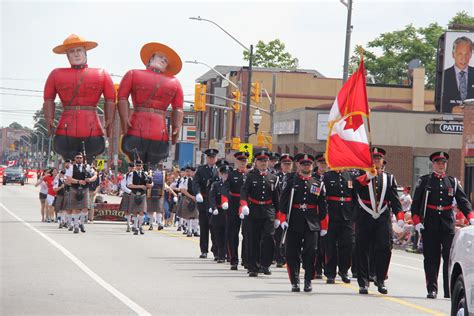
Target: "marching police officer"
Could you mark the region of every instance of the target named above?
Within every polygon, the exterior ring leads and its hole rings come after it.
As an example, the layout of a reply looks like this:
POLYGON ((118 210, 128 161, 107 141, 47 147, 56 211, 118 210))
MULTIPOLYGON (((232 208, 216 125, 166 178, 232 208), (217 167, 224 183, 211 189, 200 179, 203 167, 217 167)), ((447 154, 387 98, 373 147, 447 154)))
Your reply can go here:
MULTIPOLYGON (((284 230, 282 226, 282 222, 280 218, 275 219, 275 253, 274 258, 276 262, 276 267, 282 267, 286 263, 284 247, 282 247, 281 242, 284 230)), ((281 197, 282 187, 288 176, 290 176, 293 168, 293 157, 288 154, 284 154, 280 156, 280 161, 281 171, 277 172, 276 175, 278 178, 278 189, 281 197)))
MULTIPOLYGON (((249 156, 248 152, 239 151, 234 154, 236 160, 235 165, 235 169, 229 172, 227 183, 229 188, 228 199, 229 208, 226 213, 227 219, 227 247, 230 259, 231 270, 237 270, 238 264, 239 233, 242 221, 239 216, 240 198, 240 194, 246 175, 246 167, 249 156)), ((242 242, 242 257, 247 259, 245 254, 247 250, 246 242, 249 240, 244 239, 242 242)))
MULTIPOLYGON (((193 191, 196 195, 196 200, 198 207, 199 215, 200 237, 200 247, 201 253, 200 258, 207 258, 209 246, 209 236, 210 230, 209 221, 210 215, 208 211, 209 207, 208 193, 213 180, 217 178, 217 169, 216 165, 217 157, 216 157, 219 152, 217 149, 207 149, 204 153, 206 156, 206 164, 198 167, 198 168, 193 179, 192 187, 193 191)), ((211 231, 211 238, 214 247, 215 242, 213 233, 211 231)))
POLYGON ((369 278, 369 257, 371 241, 374 242, 375 256, 376 283, 378 290, 381 294, 387 294, 388 290, 384 282, 387 275, 391 256, 391 219, 390 208, 400 221, 404 216, 400 202, 398 198, 396 178, 391 174, 382 171, 383 161, 386 151, 379 147, 373 147, 372 153, 375 170, 359 176, 354 183, 354 188, 357 194, 357 202, 355 210, 356 236, 357 261, 357 276, 360 294, 368 294, 369 278))
POLYGON ((446 171, 449 155, 445 152, 439 151, 430 155, 430 159, 433 163, 433 171, 431 174, 423 175, 418 181, 415 191, 411 208, 412 218, 417 231, 421 233, 423 240, 424 267, 428 293, 426 298, 435 299, 437 296, 438 288, 437 281, 441 254, 443 259, 443 279, 444 297, 449 299, 448 266, 450 250, 455 231, 455 220, 453 210, 453 200, 455 199, 459 208, 468 219, 471 225, 474 225, 474 213, 472 210, 472 206, 468 199, 459 182, 455 177, 447 176, 446 171))
POLYGON ((286 250, 287 268, 293 292, 300 292, 300 282, 299 278, 301 259, 305 270, 304 280, 304 292, 312 292, 311 280, 314 278, 316 272, 315 268, 316 254, 319 235, 324 236, 327 232, 327 208, 324 191, 324 184, 311 176, 314 157, 308 154, 298 154, 294 157, 298 165, 298 171, 287 178, 283 185, 283 191, 281 197, 281 210, 286 216, 287 229, 286 242, 286 250))
MULTIPOLYGON (((322 279, 323 271, 325 271, 325 247, 327 236, 321 236, 321 238, 318 238, 318 244, 316 258, 316 272, 315 279, 322 279)), ((323 181, 324 175, 328 169, 328 167, 325 160, 324 153, 320 153, 315 156, 316 167, 313 171, 313 176, 319 181, 323 181)), ((328 282, 331 284, 331 281, 328 282)))
MULTIPOLYGON (((324 173, 323 180, 324 186, 326 190, 326 198, 328 211, 329 221, 328 233, 326 237, 325 250, 326 257, 325 272, 328 284, 335 284, 336 271, 337 265, 339 269, 338 273, 344 283, 350 283, 350 279, 348 275, 348 271, 351 265, 352 247, 352 222, 355 197, 355 192, 353 189, 353 177, 351 172, 344 170, 330 170, 324 173)), ((321 158, 324 159, 324 154, 321 154, 321 158)))
POLYGON ((266 150, 255 153, 256 167, 248 173, 241 192, 241 200, 242 214, 248 217, 248 236, 249 240, 248 259, 247 265, 250 277, 257 277, 260 271, 267 275, 271 274, 270 266, 274 255, 274 223, 276 210, 279 210, 279 199, 277 187, 277 177, 268 172, 269 153, 266 150), (260 258, 260 268, 258 264, 260 258))

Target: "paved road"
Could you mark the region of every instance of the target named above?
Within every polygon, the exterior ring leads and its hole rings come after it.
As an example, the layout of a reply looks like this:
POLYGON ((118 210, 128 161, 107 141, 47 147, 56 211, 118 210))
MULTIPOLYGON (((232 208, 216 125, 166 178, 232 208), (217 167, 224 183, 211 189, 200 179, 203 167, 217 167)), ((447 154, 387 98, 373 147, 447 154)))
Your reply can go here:
POLYGON ((217 264, 211 259, 199 259, 198 238, 187 238, 172 228, 162 231, 146 232, 144 236, 135 236, 125 232, 124 224, 91 224, 87 226, 87 233, 76 235, 58 228, 56 224, 40 223, 38 189, 31 185, 19 186, 0 186, 0 315, 105 315, 168 314, 191 315, 233 314, 278 315, 300 314, 329 315, 447 315, 450 309, 450 301, 446 299, 429 300, 425 299, 425 286, 421 256, 394 250, 387 284, 390 295, 380 296, 373 285, 369 296, 359 295, 356 282, 346 285, 337 280, 337 285, 326 285, 322 279, 314 282, 312 293, 291 293, 286 270, 273 268, 273 275, 249 279, 244 270, 230 271, 228 264, 217 264))

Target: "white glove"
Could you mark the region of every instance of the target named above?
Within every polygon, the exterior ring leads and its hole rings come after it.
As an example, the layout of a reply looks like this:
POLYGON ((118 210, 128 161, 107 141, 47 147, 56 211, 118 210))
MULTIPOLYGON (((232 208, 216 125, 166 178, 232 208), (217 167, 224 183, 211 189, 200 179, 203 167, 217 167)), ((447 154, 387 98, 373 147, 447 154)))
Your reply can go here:
POLYGON ((470 225, 474 225, 474 219, 470 219, 469 221, 470 225))
POLYGON ((208 211, 209 213, 213 213, 213 209, 211 208, 209 208, 208 211))
POLYGON ((277 229, 280 225, 280 220, 279 219, 275 219, 274 224, 274 228, 277 229))
POLYGON ((373 179, 377 174, 373 174, 369 172, 366 172, 367 178, 369 180, 373 179))
POLYGON ((281 225, 280 225, 283 230, 287 229, 289 225, 288 224, 285 220, 282 224, 281 222, 281 225))
POLYGON ((178 198, 179 197, 175 196, 174 195, 173 200, 176 204, 178 202, 178 198))
POLYGON ((418 231, 418 233, 421 233, 421 230, 424 229, 424 225, 422 223, 418 223, 415 227, 416 231, 418 231))
POLYGON ((202 203, 203 201, 203 195, 202 197, 201 193, 199 193, 196 195, 196 199, 197 203, 202 203))
POLYGON ((403 228, 405 223, 403 220, 399 220, 398 219, 397 224, 400 228, 403 228))
POLYGON ((249 210, 248 206, 244 205, 242 208, 242 214, 245 216, 249 215, 249 210))
POLYGON ((222 205, 222 209, 225 210, 227 210, 229 206, 228 203, 229 202, 224 202, 222 205))
POLYGON ((218 215, 219 214, 218 209, 214 209, 212 212, 213 215, 218 215))
POLYGON ((322 237, 326 235, 327 234, 327 230, 321 230, 320 233, 321 238, 322 237))
POLYGON ((245 215, 241 213, 239 216, 239 218, 243 220, 245 216, 243 216, 245 215))

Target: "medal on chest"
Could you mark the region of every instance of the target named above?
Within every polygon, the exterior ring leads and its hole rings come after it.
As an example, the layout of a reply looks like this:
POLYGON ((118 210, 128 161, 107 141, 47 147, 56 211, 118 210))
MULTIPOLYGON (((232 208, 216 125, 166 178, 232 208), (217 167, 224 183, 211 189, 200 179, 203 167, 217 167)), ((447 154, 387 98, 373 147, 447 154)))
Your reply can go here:
POLYGON ((312 185, 311 183, 310 193, 311 193, 318 196, 320 195, 320 189, 321 191, 320 187, 317 183, 313 183, 312 185))

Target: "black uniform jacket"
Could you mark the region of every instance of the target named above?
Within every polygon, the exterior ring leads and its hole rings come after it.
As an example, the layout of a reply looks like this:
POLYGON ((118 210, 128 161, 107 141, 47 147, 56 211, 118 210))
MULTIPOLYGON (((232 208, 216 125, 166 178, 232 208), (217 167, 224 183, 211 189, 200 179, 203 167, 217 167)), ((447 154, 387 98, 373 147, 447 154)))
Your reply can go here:
POLYGON ((210 221, 213 226, 225 226, 226 221, 225 214, 228 210, 222 210, 222 195, 227 197, 228 193, 228 186, 221 180, 212 183, 211 188, 209 192, 209 206, 212 210, 217 209, 218 211, 218 215, 212 215, 210 221))
POLYGON ((333 223, 350 222, 354 216, 354 203, 357 203, 357 195, 355 195, 353 173, 346 171, 329 171, 324 174, 322 178, 326 192, 326 199, 328 206, 328 213, 330 222, 333 223))
MULTIPOLYGON (((372 186, 374 194, 376 194, 377 205, 380 205, 380 201, 382 200, 382 204, 379 208, 383 209, 386 205, 387 207, 384 212, 377 213, 381 216, 377 220, 389 222, 391 221, 390 210, 397 216, 399 212, 402 212, 402 208, 397 193, 397 184, 395 178, 392 174, 385 172, 381 172, 374 178, 367 180, 367 174, 360 175, 353 184, 356 192, 364 205, 372 211, 377 211, 372 208, 369 190, 369 186, 372 186), (385 177, 386 181, 386 189, 384 195, 381 200, 381 196, 383 189, 383 182, 385 177)), ((361 224, 366 223, 371 223, 375 218, 361 206, 359 201, 355 201, 356 208, 355 210, 354 219, 356 222, 361 224)))
MULTIPOLYGON (((283 191, 281 195, 281 212, 287 215, 288 227, 289 231, 304 232, 307 224, 310 231, 317 231, 321 230, 321 221, 325 220, 327 215, 327 204, 325 198, 325 193, 324 184, 316 178, 312 177, 305 178, 296 173, 292 173, 286 180, 283 185, 283 191), (292 202, 290 201, 292 189, 294 190, 292 202), (291 214, 289 214, 290 206, 291 202, 291 214)), ((327 227, 322 228, 327 230, 327 227)))
POLYGON ((468 219, 472 206, 468 199, 459 182, 456 178, 449 176, 442 176, 440 177, 433 173, 421 176, 416 187, 411 208, 412 215, 414 223, 416 224, 422 221, 425 229, 437 231, 450 231, 454 233, 455 229, 455 222, 454 213, 452 209, 453 199, 455 198, 459 208, 468 219), (425 209, 425 194, 428 193, 427 205, 425 214, 423 214, 425 209))
POLYGON ((207 196, 211 186, 212 182, 217 181, 218 179, 217 170, 217 166, 210 166, 206 164, 206 165, 199 166, 195 174, 192 182, 193 192, 196 194, 201 193, 202 196, 207 196))
POLYGON ((275 214, 280 208, 277 186, 277 177, 269 172, 261 172, 257 169, 253 169, 248 173, 241 191, 241 203, 247 203, 250 210, 249 217, 260 218, 275 218, 275 214))

